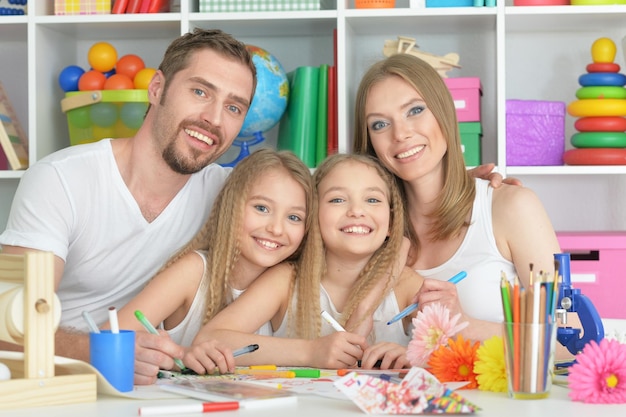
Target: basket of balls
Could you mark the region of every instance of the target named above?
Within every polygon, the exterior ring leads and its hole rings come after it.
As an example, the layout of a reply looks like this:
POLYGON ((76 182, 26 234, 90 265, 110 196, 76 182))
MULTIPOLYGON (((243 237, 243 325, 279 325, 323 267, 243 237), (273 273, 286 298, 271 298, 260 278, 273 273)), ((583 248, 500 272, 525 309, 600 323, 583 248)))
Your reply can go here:
POLYGON ((61 109, 66 114, 71 145, 75 145, 97 141, 104 138, 132 137, 141 125, 148 106, 147 88, 156 70, 146 66, 142 58, 134 54, 129 54, 119 57, 115 48, 109 42, 97 42, 90 47, 87 58, 90 68, 86 70, 77 65, 69 65, 61 71, 58 78, 59 84, 65 93, 65 98, 61 100, 61 109))

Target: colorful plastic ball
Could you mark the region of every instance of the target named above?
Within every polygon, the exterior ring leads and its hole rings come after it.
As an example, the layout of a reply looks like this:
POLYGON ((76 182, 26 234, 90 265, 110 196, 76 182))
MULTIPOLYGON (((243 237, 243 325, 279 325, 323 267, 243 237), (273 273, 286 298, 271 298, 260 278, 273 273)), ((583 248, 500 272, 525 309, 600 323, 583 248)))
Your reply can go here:
POLYGON ((133 54, 128 54, 121 57, 117 62, 115 66, 115 69, 118 74, 125 74, 132 80, 135 76, 141 69, 145 68, 145 64, 142 58, 137 55, 133 54))
POLYGON ((92 127, 92 136, 90 142, 94 142, 106 138, 114 138, 119 137, 115 128, 115 124, 114 125, 105 127, 95 126, 92 127))
POLYGON ((109 127, 115 124, 118 118, 118 110, 116 105, 112 103, 100 102, 90 106, 90 117, 92 124, 102 127, 109 127))
POLYGON ((135 89, 148 89, 149 84, 157 70, 153 68, 144 68, 138 71, 133 80, 135 89))
POLYGON ((84 129, 89 128, 91 125, 89 106, 83 106, 71 110, 67 112, 68 123, 77 128, 84 129))
POLYGON ((108 78, 116 73, 116 70, 114 69, 111 70, 104 73, 105 77, 108 78))
POLYGON ((132 129, 138 129, 142 125, 147 108, 147 103, 138 103, 130 102, 123 104, 120 110, 120 117, 124 124, 128 127, 132 129))
POLYGON ((125 125, 122 121, 123 120, 118 120, 118 121, 114 126, 115 132, 110 136, 113 137, 132 137, 136 135, 137 129, 133 129, 125 125))
POLYGON ((117 51, 109 42, 98 42, 93 44, 89 50, 87 58, 90 66, 94 69, 103 73, 105 73, 113 69, 117 61, 117 51))
POLYGON ((58 79, 59 84, 61 88, 64 92, 79 91, 78 84, 80 77, 84 74, 85 70, 77 65, 71 65, 64 68, 60 73, 58 79))
POLYGON ((118 73, 116 73, 105 80, 103 88, 106 90, 114 90, 129 89, 133 89, 134 85, 132 79, 126 75, 118 73))
POLYGON ((102 72, 95 70, 89 70, 84 73, 80 78, 78 82, 78 90, 83 91, 88 91, 99 90, 103 89, 104 84, 106 80, 105 76, 102 72))

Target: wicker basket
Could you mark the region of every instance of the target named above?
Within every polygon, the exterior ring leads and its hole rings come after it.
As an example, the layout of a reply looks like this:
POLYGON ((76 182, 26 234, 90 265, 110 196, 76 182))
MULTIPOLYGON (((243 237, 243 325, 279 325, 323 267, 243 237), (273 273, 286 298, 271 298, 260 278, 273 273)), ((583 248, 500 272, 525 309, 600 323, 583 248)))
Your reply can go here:
POLYGON ((355 6, 357 9, 372 8, 395 8, 395 0, 355 0, 355 6))

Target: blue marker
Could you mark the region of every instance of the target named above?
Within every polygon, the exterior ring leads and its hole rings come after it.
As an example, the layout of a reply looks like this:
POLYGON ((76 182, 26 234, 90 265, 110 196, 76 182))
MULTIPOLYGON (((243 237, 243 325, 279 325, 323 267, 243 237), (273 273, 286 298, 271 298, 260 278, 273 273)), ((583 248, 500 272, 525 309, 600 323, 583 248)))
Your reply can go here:
POLYGON ((233 352, 233 357, 236 357, 244 354, 253 352, 259 349, 259 345, 257 344, 252 344, 247 346, 246 346, 237 350, 233 352))
MULTIPOLYGON (((410 314, 418 308, 418 303, 412 303, 386 323, 389 325, 402 319, 410 314)), ((457 274, 447 281, 456 284, 457 284, 468 275, 465 271, 462 271, 457 274)))

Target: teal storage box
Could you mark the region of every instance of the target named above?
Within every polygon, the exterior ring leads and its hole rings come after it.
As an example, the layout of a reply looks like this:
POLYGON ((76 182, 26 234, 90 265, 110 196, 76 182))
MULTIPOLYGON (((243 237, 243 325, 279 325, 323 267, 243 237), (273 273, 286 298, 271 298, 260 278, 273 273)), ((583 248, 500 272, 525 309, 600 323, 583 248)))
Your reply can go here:
POLYGON ((426 0, 425 3, 426 7, 473 7, 475 1, 471 0, 426 0))
POLYGON ((463 154, 466 166, 477 166, 481 164, 481 146, 482 128, 480 122, 461 122, 459 125, 463 154))

